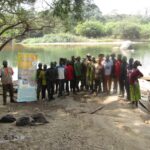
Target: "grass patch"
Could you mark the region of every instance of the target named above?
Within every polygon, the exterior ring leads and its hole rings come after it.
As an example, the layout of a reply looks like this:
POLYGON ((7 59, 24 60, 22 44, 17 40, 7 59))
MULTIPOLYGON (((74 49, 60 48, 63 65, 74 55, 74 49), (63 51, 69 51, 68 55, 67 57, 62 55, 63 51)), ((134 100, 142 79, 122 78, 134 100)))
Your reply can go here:
POLYGON ((83 42, 88 41, 88 39, 84 37, 74 35, 66 33, 60 33, 58 34, 47 34, 42 37, 34 38, 29 38, 22 41, 23 44, 28 44, 43 43, 51 43, 66 42, 83 42))

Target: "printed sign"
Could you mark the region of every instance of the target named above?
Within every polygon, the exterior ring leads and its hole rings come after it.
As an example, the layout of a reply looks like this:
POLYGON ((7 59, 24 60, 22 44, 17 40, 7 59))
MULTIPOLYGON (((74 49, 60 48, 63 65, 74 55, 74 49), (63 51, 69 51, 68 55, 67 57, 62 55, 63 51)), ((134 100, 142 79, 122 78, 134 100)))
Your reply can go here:
POLYGON ((29 102, 36 101, 37 97, 36 95, 36 91, 37 87, 35 78, 36 76, 37 57, 37 55, 33 53, 19 53, 18 56, 18 94, 17 101, 20 102, 29 102))

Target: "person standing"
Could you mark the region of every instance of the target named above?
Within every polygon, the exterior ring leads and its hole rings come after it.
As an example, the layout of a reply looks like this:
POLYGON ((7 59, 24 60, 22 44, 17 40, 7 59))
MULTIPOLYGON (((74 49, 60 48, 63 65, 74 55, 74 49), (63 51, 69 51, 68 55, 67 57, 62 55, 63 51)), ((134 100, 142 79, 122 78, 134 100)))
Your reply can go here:
POLYGON ((75 87, 73 79, 74 81, 74 71, 73 66, 72 66, 70 61, 67 61, 67 63, 65 67, 65 72, 66 86, 66 91, 68 96, 70 92, 69 91, 69 82, 70 84, 70 89, 72 86, 73 92, 74 94, 75 92, 75 87))
POLYGON ((134 59, 132 58, 130 58, 129 61, 127 68, 127 100, 130 100, 130 82, 129 81, 133 68, 134 59))
POLYGON ((136 105, 137 108, 138 106, 138 102, 141 98, 141 95, 139 83, 138 79, 142 77, 143 77, 143 75, 138 68, 138 66, 141 66, 141 63, 140 62, 136 60, 133 65, 133 69, 130 76, 130 100, 131 98, 132 105, 136 105))
MULTIPOLYGON (((121 87, 121 90, 120 88, 121 94, 121 96, 124 97, 125 89, 127 94, 128 91, 127 86, 128 82, 127 73, 127 65, 128 67, 127 61, 127 57, 125 56, 124 55, 122 59, 121 70, 120 81, 121 85, 120 83, 121 87)), ((128 100, 128 95, 127 98, 128 100)))
POLYGON ((77 90, 78 93, 79 91, 79 83, 81 79, 81 73, 82 67, 81 69, 82 65, 81 67, 80 57, 77 57, 75 63, 74 64, 74 68, 76 80, 76 85, 75 86, 77 90))
POLYGON ((109 54, 108 56, 107 54, 106 59, 104 63, 104 91, 108 94, 110 94, 111 84, 111 77, 112 65, 113 65, 111 60, 109 58, 109 54))
POLYGON ((41 79, 42 89, 42 98, 43 100, 46 99, 46 94, 47 84, 46 77, 47 65, 45 64, 42 71, 40 73, 39 78, 41 79))
POLYGON ((116 84, 116 78, 115 73, 115 69, 116 57, 115 59, 116 55, 114 54, 115 53, 111 54, 112 66, 111 76, 111 80, 113 83, 113 93, 116 93, 117 91, 117 89, 115 88, 117 88, 115 84, 116 84))
POLYGON ((120 78, 121 74, 121 67, 122 59, 122 55, 120 54, 118 54, 117 59, 115 63, 115 69, 114 67, 115 71, 115 78, 116 80, 114 84, 116 90, 118 91, 118 84, 119 86, 119 94, 121 94, 121 90, 120 92, 121 86, 120 78))
POLYGON ((9 92, 10 98, 10 102, 12 103, 16 102, 14 100, 13 88, 13 84, 12 77, 13 73, 14 73, 12 68, 10 67, 8 67, 8 63, 5 59, 3 62, 3 68, 1 68, 0 73, 2 85, 3 91, 3 105, 6 105, 7 101, 7 91, 9 92))
POLYGON ((38 66, 38 68, 36 72, 36 76, 37 88, 37 100, 39 100, 41 94, 42 88, 42 81, 40 77, 40 73, 42 72, 42 63, 39 63, 38 66))
POLYGON ((59 92, 58 97, 62 96, 63 92, 64 83, 65 77, 65 68, 64 68, 62 59, 60 59, 59 64, 59 66, 57 68, 58 77, 59 85, 59 92))
POLYGON ((54 96, 53 98, 54 92, 54 86, 56 82, 57 76, 58 76, 57 73, 57 69, 55 67, 55 63, 53 62, 50 63, 50 67, 51 68, 47 69, 46 76, 47 83, 48 95, 48 100, 51 101, 49 100, 54 100, 54 96))

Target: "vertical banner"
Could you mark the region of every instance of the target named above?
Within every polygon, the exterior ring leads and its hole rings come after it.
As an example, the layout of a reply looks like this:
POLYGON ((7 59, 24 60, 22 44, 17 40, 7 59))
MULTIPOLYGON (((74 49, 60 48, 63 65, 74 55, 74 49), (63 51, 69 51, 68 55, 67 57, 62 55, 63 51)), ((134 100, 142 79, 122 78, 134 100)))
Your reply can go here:
POLYGON ((29 102, 36 101, 37 97, 36 95, 36 91, 37 87, 35 77, 36 79, 36 75, 37 59, 37 55, 33 53, 19 53, 18 56, 18 93, 17 102, 29 102))

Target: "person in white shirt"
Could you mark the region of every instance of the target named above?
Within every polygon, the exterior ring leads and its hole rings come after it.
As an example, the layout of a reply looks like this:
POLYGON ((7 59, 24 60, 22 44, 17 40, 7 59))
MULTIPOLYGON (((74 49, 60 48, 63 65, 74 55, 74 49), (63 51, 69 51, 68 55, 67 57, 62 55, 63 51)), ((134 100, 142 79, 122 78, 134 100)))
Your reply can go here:
POLYGON ((63 89, 64 85, 65 75, 65 69, 63 65, 63 61, 60 59, 59 65, 60 64, 57 68, 58 75, 59 87, 59 92, 58 97, 62 96, 63 89))
POLYGON ((104 67, 104 93, 105 91, 108 95, 110 93, 111 85, 111 75, 113 63, 112 62, 109 58, 109 54, 108 56, 107 54, 106 59, 103 65, 104 67))

